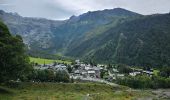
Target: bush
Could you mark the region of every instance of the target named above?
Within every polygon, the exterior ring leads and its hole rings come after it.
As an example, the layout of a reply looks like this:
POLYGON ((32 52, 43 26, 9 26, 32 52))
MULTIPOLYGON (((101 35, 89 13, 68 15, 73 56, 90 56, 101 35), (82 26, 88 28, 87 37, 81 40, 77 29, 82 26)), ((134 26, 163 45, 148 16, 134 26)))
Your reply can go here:
POLYGON ((158 76, 149 77, 144 75, 140 76, 133 77, 129 76, 123 79, 119 79, 116 81, 118 84, 128 86, 132 88, 141 88, 139 89, 150 88, 154 89, 161 88, 170 88, 170 78, 166 78, 158 76))
POLYGON ((69 74, 65 71, 60 71, 46 70, 35 70, 31 73, 33 74, 30 74, 29 79, 30 80, 37 82, 69 82, 70 80, 69 78, 69 74))
POLYGON ((8 81, 10 82, 6 82, 5 85, 10 88, 17 88, 21 86, 20 82, 12 81, 8 81))

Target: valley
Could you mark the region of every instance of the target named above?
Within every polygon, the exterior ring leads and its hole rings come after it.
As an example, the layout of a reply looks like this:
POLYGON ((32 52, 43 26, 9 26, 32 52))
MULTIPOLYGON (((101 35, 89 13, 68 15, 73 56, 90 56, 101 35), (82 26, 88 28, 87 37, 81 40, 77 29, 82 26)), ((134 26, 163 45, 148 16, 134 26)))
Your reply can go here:
MULTIPOLYGON (((81 14, 72 16, 67 19, 61 20, 54 20, 45 18, 29 17, 24 17, 16 13, 7 12, 3 10, 0 10, 0 100, 169 100, 170 98, 170 19, 170 13, 152 14, 146 15, 122 8, 114 8, 112 9, 94 10, 81 13, 81 14)), ((2 5, 0 1, 0 7, 2 5)))
POLYGON ((168 33, 170 32, 169 27, 170 18, 169 14, 142 15, 125 9, 119 8, 113 9, 108 9, 100 11, 88 12, 78 16, 73 16, 66 20, 59 21, 44 19, 21 17, 20 15, 11 13, 7 13, 3 11, 0 12, 0 17, 7 25, 10 31, 13 35, 17 34, 22 36, 23 40, 27 47, 27 51, 29 55, 32 55, 37 57, 41 55, 45 59, 47 54, 53 55, 58 54, 64 56, 83 60, 88 61, 92 60, 98 63, 105 64, 111 63, 114 64, 120 63, 129 65, 142 66, 146 66, 159 67, 163 65, 170 65, 169 60, 169 39, 170 35, 168 33))

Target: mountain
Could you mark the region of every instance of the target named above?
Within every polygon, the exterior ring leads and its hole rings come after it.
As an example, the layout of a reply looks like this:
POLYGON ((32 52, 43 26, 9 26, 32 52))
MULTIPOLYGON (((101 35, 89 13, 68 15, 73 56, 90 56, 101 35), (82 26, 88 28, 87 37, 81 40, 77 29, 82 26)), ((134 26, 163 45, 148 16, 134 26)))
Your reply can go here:
POLYGON ((78 16, 71 16, 68 20, 60 21, 56 21, 45 19, 32 18, 22 17, 17 14, 11 13, 7 13, 3 11, 0 11, 0 17, 7 25, 12 33, 21 35, 28 47, 30 52, 35 52, 35 54, 42 52, 42 53, 55 54, 60 54, 66 56, 77 58, 81 58, 85 60, 92 60, 98 63, 120 63, 129 65, 142 66, 154 66, 158 67, 163 66, 169 66, 170 64, 170 28, 170 14, 161 14, 149 15, 145 16, 120 8, 116 8, 114 9, 109 9, 98 11, 88 12, 78 16))
MULTIPOLYGON (((73 48, 77 45, 82 41, 83 41, 86 36, 86 34, 99 27, 103 27, 101 26, 106 25, 112 22, 115 22, 116 25, 119 21, 118 20, 131 18, 135 17, 140 16, 139 14, 119 8, 115 8, 117 9, 106 10, 90 12, 88 12, 79 16, 75 16, 69 17, 71 18, 67 20, 66 23, 55 29, 54 32, 56 34, 62 34, 66 37, 63 38, 62 46, 56 51, 63 54, 65 54, 64 55, 73 48)), ((95 34, 90 34, 90 36, 93 35, 95 34)))
POLYGON ((25 44, 27 45, 29 49, 37 50, 35 49, 42 50, 46 50, 54 47, 53 39, 54 35, 51 28, 56 27, 57 27, 65 22, 63 21, 57 21, 44 19, 38 18, 34 18, 22 17, 16 13, 7 13, 1 10, 0 13, 0 18, 8 27, 11 33, 15 35, 16 34, 18 34, 22 36, 25 44))
POLYGON ((159 14, 157 15, 143 16, 139 18, 132 20, 126 21, 109 29, 102 33, 98 36, 92 38, 82 43, 69 53, 68 54, 68 55, 73 56, 82 57, 83 55, 86 60, 93 60, 99 63, 120 63, 129 65, 142 66, 155 66, 153 67, 169 66, 170 64, 170 33, 170 14, 159 14), (75 51, 76 49, 76 52, 72 52, 75 51))
MULTIPOLYGON (((44 19, 34 18, 22 17, 15 13, 7 13, 3 11, 0 11, 0 17, 8 27, 9 28, 11 33, 16 34, 18 34, 22 36, 25 44, 27 44, 29 51, 35 52, 34 51, 49 53, 54 54, 58 53, 63 55, 76 46, 80 42, 84 40, 84 38, 88 38, 86 34, 99 27, 101 27, 110 23, 115 23, 115 25, 121 21, 119 20, 124 20, 126 19, 135 17, 140 15, 136 13, 120 8, 116 8, 114 9, 108 9, 100 11, 88 12, 79 16, 74 16, 70 17, 70 19, 62 21, 57 21, 44 19)), ((89 37, 94 37, 92 36, 96 34, 88 34, 89 37)))

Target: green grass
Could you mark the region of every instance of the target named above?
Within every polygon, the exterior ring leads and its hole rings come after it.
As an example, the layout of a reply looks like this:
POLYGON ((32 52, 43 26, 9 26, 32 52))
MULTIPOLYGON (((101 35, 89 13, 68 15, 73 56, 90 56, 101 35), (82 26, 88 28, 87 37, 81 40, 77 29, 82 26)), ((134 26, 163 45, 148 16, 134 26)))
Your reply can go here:
POLYGON ((53 60, 49 59, 39 58, 29 57, 31 62, 37 63, 40 64, 45 64, 43 63, 48 64, 50 64, 54 62, 61 63, 71 64, 71 62, 69 61, 57 60, 53 60))
POLYGON ((157 76, 159 75, 157 74, 161 71, 157 70, 153 70, 153 74, 157 76))
POLYGON ((139 91, 131 91, 133 92, 125 91, 129 88, 119 87, 115 87, 103 84, 95 83, 67 83, 69 84, 61 83, 22 83, 20 87, 18 88, 8 89, 14 93, 0 93, 0 100, 87 100, 85 99, 92 100, 131 100, 140 97, 147 97, 151 94, 144 91, 143 92, 139 91), (90 96, 87 96, 87 94, 90 94, 90 96))

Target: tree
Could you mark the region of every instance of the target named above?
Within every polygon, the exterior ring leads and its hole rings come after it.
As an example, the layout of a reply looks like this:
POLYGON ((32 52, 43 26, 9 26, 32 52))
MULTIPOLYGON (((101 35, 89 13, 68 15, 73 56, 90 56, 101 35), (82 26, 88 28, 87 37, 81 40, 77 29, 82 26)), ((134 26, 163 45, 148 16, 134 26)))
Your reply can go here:
POLYGON ((59 70, 58 72, 57 70, 55 77, 56 75, 55 80, 57 82, 69 82, 70 81, 69 76, 67 72, 63 70, 64 71, 59 70))
POLYGON ((170 77, 170 67, 162 67, 160 71, 160 75, 164 77, 170 77))
POLYGON ((112 65, 110 64, 108 64, 107 68, 108 70, 112 69, 112 65))
POLYGON ((15 36, 12 36, 9 32, 7 28, 4 24, 0 22, 0 79, 1 79, 0 81, 3 82, 11 80, 17 80, 18 78, 22 78, 27 77, 28 74, 32 68, 29 62, 29 58, 28 57, 25 53, 25 47, 21 37, 19 35, 15 36))
POLYGON ((97 66, 97 63, 93 60, 91 59, 89 63, 90 63, 91 66, 97 66))
POLYGON ((118 67, 118 71, 121 73, 128 74, 133 71, 129 66, 123 64, 119 64, 118 67))
POLYGON ((105 74, 105 71, 103 70, 101 70, 100 75, 101 78, 103 78, 105 74))
POLYGON ((70 65, 67 65, 67 69, 70 74, 72 71, 72 69, 70 65))
POLYGON ((80 66, 81 65, 74 65, 73 68, 78 69, 80 66))
POLYGON ((45 71, 45 74, 46 80, 44 81, 53 82, 55 77, 54 71, 50 70, 43 70, 45 71))

